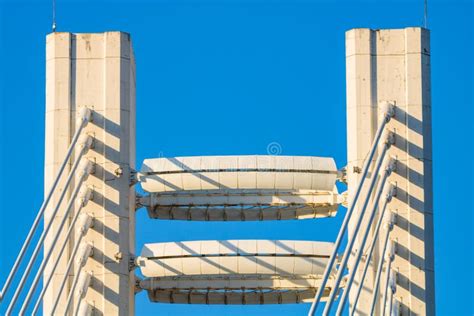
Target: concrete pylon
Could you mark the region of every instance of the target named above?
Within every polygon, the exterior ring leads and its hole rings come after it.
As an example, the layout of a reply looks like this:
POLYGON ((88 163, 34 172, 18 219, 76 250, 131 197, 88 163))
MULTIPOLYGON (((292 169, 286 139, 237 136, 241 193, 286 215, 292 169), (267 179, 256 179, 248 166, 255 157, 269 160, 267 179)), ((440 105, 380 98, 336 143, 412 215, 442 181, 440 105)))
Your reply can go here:
MULTIPOLYGON (((94 218, 94 225, 82 239, 93 244, 93 256, 89 258, 82 270, 92 273, 92 280, 83 300, 92 306, 92 312, 97 315, 134 315, 134 277, 129 268, 129 259, 134 253, 135 217, 135 190, 130 186, 131 172, 135 165, 135 63, 130 36, 120 31, 92 34, 52 33, 47 36, 46 87, 46 128, 45 187, 49 188, 62 161, 77 125, 79 112, 84 106, 92 109, 92 123, 87 124, 84 133, 94 136, 93 148, 86 153, 85 157, 95 162, 94 172, 84 183, 93 190, 93 198, 82 211, 91 214, 94 218)), ((43 302, 44 315, 49 315, 54 302, 59 295, 58 288, 65 271, 72 247, 78 237, 77 233, 69 242, 67 252, 58 259, 56 246, 52 257, 45 271, 45 277, 51 273, 52 264, 59 259, 59 264, 43 302)), ((51 219, 52 202, 45 216, 45 221, 54 220, 53 227, 46 241, 45 248, 49 249, 52 237, 57 231, 57 225, 64 214, 64 201, 63 210, 56 218, 51 219)), ((62 313, 67 294, 70 290, 72 277, 80 271, 75 263, 65 290, 60 296, 60 304, 57 313, 62 313)), ((56 201, 60 191, 64 189, 64 178, 52 201, 56 201)), ((75 310, 79 300, 75 295, 71 311, 75 310)), ((64 241, 65 228, 61 233, 64 241)), ((73 183, 68 192, 78 183, 73 183)))
MULTIPOLYGON (((349 197, 353 196, 360 177, 359 171, 368 153, 382 113, 382 103, 386 101, 396 103, 396 114, 386 127, 395 133, 395 143, 389 150, 389 155, 398 158, 397 169, 389 178, 389 182, 396 184, 398 188, 397 195, 389 205, 388 209, 397 214, 397 221, 391 235, 391 239, 397 242, 397 252, 392 266, 397 276, 397 291, 394 298, 400 303, 400 311, 402 315, 431 315, 435 313, 434 304, 433 216, 432 189, 431 106, 430 92, 430 58, 429 31, 422 28, 407 28, 388 30, 353 29, 346 33, 347 97, 348 178, 349 188, 349 197)), ((365 314, 369 311, 374 279, 375 266, 381 252, 382 245, 380 240, 373 257, 373 263, 365 280, 361 296, 358 302, 356 314, 365 314)), ((359 286, 362 263, 353 285, 359 286)), ((377 306, 376 314, 381 314, 382 302, 377 306)), ((354 297, 350 297, 351 307, 354 297)), ((356 207, 355 214, 361 211, 356 207)))

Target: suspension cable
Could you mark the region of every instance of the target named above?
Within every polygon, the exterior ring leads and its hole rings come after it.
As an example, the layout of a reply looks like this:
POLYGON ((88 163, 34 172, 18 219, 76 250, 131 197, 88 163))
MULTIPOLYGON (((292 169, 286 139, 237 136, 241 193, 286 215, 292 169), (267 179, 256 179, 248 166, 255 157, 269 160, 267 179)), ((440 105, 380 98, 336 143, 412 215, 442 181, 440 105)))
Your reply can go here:
POLYGON ((74 148, 84 127, 92 120, 92 113, 90 109, 84 108, 83 107, 80 118, 80 123, 75 133, 69 146, 64 159, 54 180, 53 184, 49 190, 40 208, 24 242, 16 259, 12 267, 0 293, 0 303, 8 290, 22 260, 35 232, 56 188, 68 162, 72 154, 74 148))
MULTIPOLYGON (((72 198, 69 203, 63 216, 62 220, 57 229, 57 231, 51 244, 52 246, 47 250, 43 260, 36 274, 33 282, 24 301, 20 311, 19 315, 23 315, 25 312, 31 298, 38 284, 42 274, 47 264, 54 249, 53 246, 57 243, 62 231, 65 224, 69 217, 69 214, 75 201, 72 198)), ((91 190, 87 187, 83 192, 83 193, 76 202, 80 201, 73 223, 74 222, 89 199, 91 195, 91 190)), ((72 223, 67 233, 60 251, 58 257, 60 257, 68 241, 69 235, 73 228, 72 223)), ((78 185, 72 195, 74 198, 77 194, 77 193, 82 187, 78 185)), ((56 260, 55 265, 56 266, 59 260, 56 260)))
POLYGON ((392 300, 391 305, 390 316, 399 316, 400 314, 400 302, 393 297, 393 294, 396 292, 393 292, 392 295, 392 300))
MULTIPOLYGON (((365 262, 362 275, 360 278, 360 283, 357 290, 351 311, 350 312, 350 316, 354 315, 355 311, 356 311, 357 305, 365 279, 366 274, 370 265, 370 262, 373 254, 380 230, 381 225, 385 217, 385 213, 389 200, 387 200, 384 204, 381 211, 379 215, 379 219, 376 226, 374 233, 365 262)), ((396 187, 393 187, 393 190, 387 195, 387 199, 391 199, 392 197, 396 195, 396 187)), ((346 289, 347 291, 347 286, 346 289)))
MULTIPOLYGON (((9 316, 23 288, 35 261, 43 244, 44 240, 50 229, 57 213, 60 208, 61 203, 67 191, 68 190, 64 189, 61 193, 61 195, 54 211, 52 212, 51 219, 48 223, 41 234, 36 246, 25 270, 18 286, 8 307, 6 312, 6 316, 9 316)), ((75 195, 71 197, 68 208, 72 206, 79 190, 80 186, 79 186, 84 180, 92 171, 93 164, 89 159, 81 160, 81 157, 85 150, 81 150, 81 154, 76 159, 71 173, 67 179, 65 189, 70 183, 79 164, 81 164, 79 182, 74 192, 75 195)))
MULTIPOLYGON (((386 280, 384 293, 382 301, 383 305, 383 311, 382 315, 385 315, 386 306, 386 302, 389 289, 390 289, 390 304, 391 305, 391 301, 393 298, 393 294, 396 290, 396 287, 395 274, 392 268, 391 267, 393 260, 390 260, 388 264, 388 268, 386 272, 386 280)), ((389 311, 391 311, 391 307, 390 305, 389 311)))
POLYGON ((390 291, 389 303, 389 307, 388 312, 389 310, 389 315, 392 315, 393 307, 393 302, 394 292, 392 291, 390 291))
POLYGON ((337 253, 342 241, 353 212, 356 205, 368 173, 369 168, 375 155, 380 139, 381 138, 386 125, 395 114, 394 106, 390 104, 387 104, 387 108, 385 112, 381 123, 376 133, 368 156, 364 162, 362 170, 362 175, 357 187, 352 203, 347 211, 334 245, 333 251, 327 264, 323 275, 322 282, 316 293, 307 316, 313 316, 320 302, 331 271, 337 257, 337 253))
MULTIPOLYGON (((76 293, 76 287, 80 298, 82 298, 86 291, 90 283, 91 276, 90 272, 82 271, 79 274, 79 270, 78 272, 74 278, 73 283, 66 302, 66 306, 64 312, 64 316, 67 316, 75 291, 76 293), (78 285, 79 283, 79 287, 77 287, 78 285)), ((79 301, 78 304, 76 305, 79 305, 79 301)))
MULTIPOLYGON (((57 293, 57 296, 50 314, 54 315, 59 302, 67 280, 70 271, 79 248, 82 244, 82 250, 75 263, 79 266, 77 273, 74 278, 79 274, 80 270, 85 264, 86 260, 92 253, 92 248, 88 249, 87 244, 81 243, 81 240, 87 231, 87 226, 81 226, 80 230, 81 232, 78 239, 75 244, 70 258, 67 264, 66 270, 62 279, 61 284, 57 293)), ((83 218, 87 225, 87 220, 89 220, 89 228, 91 223, 89 215, 85 214, 83 218)), ((35 305, 35 314, 38 309, 35 305)), ((37 306, 39 306, 39 300, 37 306)))
POLYGON ((387 260, 387 270, 388 270, 390 262, 393 261, 395 253, 395 242, 391 241, 390 248, 387 254, 385 253, 387 249, 387 246, 391 229, 387 231, 386 238, 385 242, 384 249, 380 257, 377 273, 373 292, 371 304, 371 307, 369 315, 373 315, 374 313, 376 303, 378 295, 378 290, 380 286, 380 281, 383 268, 384 258, 386 262, 387 260))
MULTIPOLYGON (((69 227, 62 245, 58 254, 57 259, 54 264, 48 277, 45 281, 42 289, 32 311, 32 315, 36 315, 38 309, 51 281, 55 271, 59 263, 59 259, 62 255, 65 249, 67 244, 78 218, 81 218, 80 223, 79 236, 83 236, 87 231, 92 224, 92 218, 89 214, 81 213, 79 209, 76 213, 69 227)), ((85 194, 79 199, 81 206, 81 208, 85 206, 90 197, 92 191, 88 188, 85 194)), ((66 276, 69 272, 69 269, 67 269, 66 276)), ((81 243, 77 242, 76 244, 78 245, 81 243)), ((73 255, 76 252, 73 250, 73 255)), ((76 245, 73 249, 77 248, 76 245)), ((74 255, 71 256, 74 257, 74 255)))
MULTIPOLYGON (((77 316, 80 310, 83 305, 82 303, 84 302, 83 300, 84 298, 91 281, 91 274, 87 273, 83 280, 78 282, 80 283, 79 289, 79 293, 75 293, 78 294, 79 298, 74 311, 72 315, 77 316)), ((66 309, 65 316, 67 316, 67 311, 66 309)), ((86 315, 90 315, 88 314, 83 314, 86 315)))
MULTIPOLYGON (((342 260, 339 266, 334 284, 331 289, 330 296, 324 308, 323 315, 328 315, 330 311, 335 299, 339 289, 339 286, 342 280, 343 274, 347 266, 348 261, 355 241, 361 225, 365 212, 370 201, 371 195, 372 192, 378 179, 378 177, 382 164, 385 160, 384 158, 387 151, 390 145, 390 141, 388 141, 384 144, 382 152, 378 158, 376 164, 365 200, 358 216, 356 224, 354 229, 348 239, 348 245, 347 245, 343 255, 342 260)), ((386 179, 388 171, 390 173, 390 167, 386 167, 382 175, 382 179, 386 179)), ((390 166, 392 161, 391 159, 386 160, 390 166)))
POLYGON ((82 300, 78 309, 77 313, 74 314, 76 315, 83 316, 88 315, 92 315, 92 313, 93 307, 86 301, 82 300))
MULTIPOLYGON (((376 195, 374 200, 372 209, 370 213, 369 218, 364 231, 360 245, 355 258, 354 263, 349 274, 348 280, 346 283, 344 291, 339 303, 336 313, 336 315, 342 315, 343 309, 345 305, 349 293, 355 277, 356 272, 360 263, 365 245, 367 241, 378 206, 380 198, 384 189, 386 180, 392 171, 393 170, 391 166, 394 162, 393 160, 392 163, 387 167, 389 172, 385 172, 383 177, 379 183, 376 195)), ((385 209, 388 203, 391 199, 394 188, 394 185, 390 185, 385 189, 389 192, 387 193, 383 203, 382 209, 385 209)))

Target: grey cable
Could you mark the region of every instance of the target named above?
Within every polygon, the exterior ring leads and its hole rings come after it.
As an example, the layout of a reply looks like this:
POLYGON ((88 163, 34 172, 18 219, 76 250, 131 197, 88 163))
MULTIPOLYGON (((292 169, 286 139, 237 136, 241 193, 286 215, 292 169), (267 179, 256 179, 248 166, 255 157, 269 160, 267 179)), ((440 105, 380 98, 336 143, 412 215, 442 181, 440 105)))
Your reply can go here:
MULTIPOLYGON (((391 172, 391 170, 385 172, 382 181, 380 181, 376 196, 374 200, 373 205, 362 239, 361 243, 352 267, 345 287, 344 292, 339 302, 338 309, 337 307, 336 315, 342 315, 343 309, 345 305, 355 277, 356 272, 360 263, 362 256, 363 250, 367 241, 372 223, 375 217, 376 212, 378 208, 378 204, 385 185, 386 180, 391 172)), ((390 184, 389 191, 383 203, 382 209, 384 213, 387 206, 391 199, 391 192, 393 187, 390 184)))
MULTIPOLYGON (((21 308, 19 315, 24 315, 32 296, 38 284, 46 265, 49 260, 56 244, 61 234, 63 228, 65 224, 69 217, 68 216, 73 206, 76 201, 75 199, 82 186, 78 185, 83 182, 85 176, 82 176, 72 195, 69 203, 66 209, 61 222, 58 227, 56 233, 52 242, 51 241, 52 246, 48 250, 36 274, 33 282, 29 290, 21 308)), ((74 224, 77 219, 82 208, 83 204, 81 204, 77 211, 72 224, 70 226, 63 244, 59 253, 58 258, 60 257, 67 243, 67 240, 72 230, 74 224)), ((59 260, 56 260, 55 267, 56 267, 59 260)))
POLYGON ((320 286, 317 291, 314 298, 307 316, 313 316, 320 302, 331 271, 337 257, 337 252, 339 248, 358 199, 367 175, 370 166, 386 124, 393 116, 393 108, 390 108, 386 113, 383 120, 378 129, 375 136, 368 156, 364 163, 362 170, 362 176, 359 182, 352 202, 345 216, 339 232, 329 261, 326 266, 320 286))
MULTIPOLYGON (((78 240, 76 242, 74 246, 73 251, 67 265, 61 284, 57 293, 57 297, 51 311, 51 315, 54 315, 59 302, 61 297, 62 292, 65 286, 68 276, 69 273, 72 267, 74 260, 74 258, 76 255, 82 240, 84 233, 81 233, 78 240)), ((74 278, 75 280, 79 275, 79 271, 77 271, 77 273, 74 278)))
POLYGON ((86 109, 82 114, 81 123, 77 129, 67 150, 66 155, 59 169, 58 173, 55 178, 53 184, 49 190, 40 208, 24 242, 12 268, 2 289, 0 292, 0 303, 7 292, 22 260, 34 234, 45 211, 58 184, 60 179, 71 156, 75 146, 83 129, 91 119, 91 111, 86 109))
MULTIPOLYGON (((59 263, 59 259, 64 251, 68 242, 69 237, 70 237, 78 218, 79 218, 81 208, 76 213, 70 225, 65 237, 64 241, 58 254, 57 259, 55 262, 50 274, 47 279, 44 283, 43 287, 35 304, 32 313, 32 315, 36 315, 38 311, 39 306, 48 288, 53 276, 54 272, 56 269, 59 263)), ((80 244, 80 239, 78 243, 77 241, 77 245, 80 244)), ((68 269, 65 275, 70 271, 68 269)), ((73 257, 75 255, 70 255, 73 257)), ((75 246, 74 249, 76 248, 75 246)), ((74 250, 73 253, 74 254, 74 250)))
POLYGON ((328 315, 334 302, 339 289, 340 282, 342 281, 343 274, 348 262, 358 231, 360 228, 363 218, 371 197, 371 194, 374 188, 377 181, 380 170, 389 146, 389 142, 385 142, 382 152, 377 159, 375 168, 373 172, 371 181, 368 188, 366 198, 361 209, 360 210, 355 227, 348 239, 348 245, 347 245, 337 272, 336 278, 333 286, 331 289, 330 296, 324 308, 323 315, 328 315))
MULTIPOLYGON (((372 298, 371 307, 369 315, 374 315, 375 307, 377 299, 378 294, 378 290, 380 286, 380 282, 381 274, 383 269, 383 265, 386 254, 387 247, 391 230, 392 229, 387 229, 387 232, 385 237, 384 246, 382 253, 379 260, 376 278, 375 281, 373 293, 372 298)), ((389 258, 387 258, 387 260, 392 260, 389 258)))
POLYGON ((385 217, 385 213, 387 204, 385 204, 380 215, 378 222, 375 229, 374 236, 371 243, 364 266, 362 275, 360 279, 361 280, 359 285, 357 288, 357 292, 355 298, 353 302, 352 311, 351 309, 350 314, 351 316, 355 313, 360 295, 363 288, 363 286, 370 262, 373 254, 380 230, 381 225, 385 217))
MULTIPOLYGON (((45 238, 49 231, 52 226, 53 220, 48 222, 48 223, 41 234, 36 246, 21 279, 12 299, 8 307, 5 315, 8 316, 10 315, 23 288, 35 261, 41 248, 45 238)), ((64 186, 65 189, 61 192, 60 196, 55 208, 52 213, 51 218, 54 218, 59 210, 62 202, 67 192, 66 188, 68 187, 75 175, 75 172, 81 161, 82 156, 84 153, 83 149, 76 159, 69 175, 64 186)), ((80 181, 82 182, 83 178, 86 173, 84 172, 82 176, 80 181)), ((88 147, 83 147, 84 149, 88 147)), ((89 161, 86 163, 90 163, 89 161)))

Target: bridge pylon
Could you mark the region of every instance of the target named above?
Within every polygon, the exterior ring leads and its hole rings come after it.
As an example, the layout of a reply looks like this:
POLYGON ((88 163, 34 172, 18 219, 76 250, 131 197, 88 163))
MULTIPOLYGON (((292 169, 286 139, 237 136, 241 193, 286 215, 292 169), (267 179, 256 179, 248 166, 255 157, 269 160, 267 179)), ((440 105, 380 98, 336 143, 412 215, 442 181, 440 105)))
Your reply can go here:
MULTIPOLYGON (((90 274, 90 286, 83 295, 85 304, 91 305, 97 315, 134 315, 134 275, 129 268, 130 257, 134 254, 135 232, 135 190, 131 184, 131 172, 135 166, 135 63, 130 35, 119 31, 93 34, 78 34, 58 32, 47 35, 46 86, 45 188, 49 188, 56 175, 60 164, 71 141, 71 136, 79 122, 78 116, 82 108, 89 108, 92 113, 91 122, 84 128, 83 133, 93 138, 92 148, 83 156, 94 164, 92 174, 81 184, 76 182, 67 190, 72 191, 75 184, 91 190, 92 198, 80 211, 93 217, 93 226, 83 236, 76 229, 68 242, 65 254, 58 256, 59 247, 55 247, 52 257, 45 269, 43 278, 47 279, 55 262, 59 261, 43 301, 43 313, 49 315, 58 297, 64 303, 72 290, 70 311, 78 310, 81 297, 77 294, 80 284, 73 288, 73 280, 81 271, 90 274), (59 291, 74 246, 82 236, 82 242, 92 245, 92 255, 81 266, 75 257, 64 291, 59 291)), ((53 228, 48 235, 45 245, 45 252, 52 245, 48 243, 56 233, 60 233, 59 244, 65 239, 66 229, 58 231, 58 224, 65 214, 61 212, 51 219, 51 207, 46 210, 45 221, 53 220, 53 228)), ((53 203, 64 188, 64 182, 59 182, 59 189, 53 196, 53 203)), ((66 304, 61 303, 56 306, 56 313, 63 313, 66 304)), ((72 219, 78 207, 67 215, 72 219)), ((83 304, 82 311, 90 308, 83 304)), ((78 278, 77 284, 83 279, 78 278)))
POLYGON ((308 156, 199 156, 146 159, 138 172, 135 168, 135 63, 130 35, 119 32, 89 34, 53 33, 47 36, 46 85, 45 199, 0 293, 0 302, 7 302, 6 316, 12 315, 21 304, 19 315, 38 314, 41 304, 45 315, 134 315, 135 292, 145 289, 151 302, 186 304, 279 304, 312 303, 308 315, 313 316, 325 301, 323 316, 330 315, 333 307, 340 316, 349 304, 349 315, 434 315, 434 280, 430 65, 429 31, 421 27, 392 30, 353 29, 346 33, 347 95, 347 166, 339 170, 333 158, 308 156), (153 220, 222 221, 312 220, 336 215, 341 206, 348 207, 334 243, 308 240, 232 240, 162 242, 145 244, 139 257, 135 252, 135 211, 144 206, 153 220), (43 287, 37 299, 32 301, 42 275, 43 287), (38 269, 33 269, 41 249, 45 253, 38 269), (347 183, 348 191, 339 193, 337 181, 347 183), (146 195, 136 196, 134 184, 140 184, 146 195), (44 217, 44 227, 37 242, 34 238, 44 217), (36 245, 30 257, 25 255, 34 240, 36 245), (19 277, 20 264, 27 260, 28 264, 19 277), (15 275, 20 279, 14 292, 12 286, 15 275), (135 277, 135 268, 141 271, 140 279, 135 277), (32 287, 26 285, 33 273, 32 287), (27 291, 25 299, 20 301, 22 291, 27 291))
MULTIPOLYGON (((390 211, 396 214, 396 222, 390 237, 396 244, 395 259, 391 266, 395 274, 397 287, 395 298, 400 304, 400 314, 405 315, 434 315, 433 197, 432 192, 431 88, 430 81, 430 34, 428 29, 416 27, 401 29, 354 29, 346 32, 347 120, 347 163, 348 197, 353 196, 361 177, 359 171, 366 158, 387 103, 393 104, 395 110, 394 117, 387 124, 386 128, 394 134, 394 143, 388 150, 388 155, 397 159, 397 167, 387 181, 395 185, 398 192, 388 207, 390 211)), ((378 259, 381 255, 383 247, 383 238, 379 238, 374 251, 373 261, 365 278, 358 301, 356 314, 367 314, 370 310, 378 259)), ((379 291, 377 295, 379 299, 375 312, 381 315, 383 308, 383 291, 379 291)), ((360 285, 360 278, 364 265, 359 265, 354 284, 360 285)), ((351 306, 354 301, 356 290, 350 293, 351 306)), ((358 237, 355 248, 357 249, 362 239, 358 237)), ((353 230, 354 222, 350 222, 349 231, 353 230)), ((355 209, 356 215, 360 210, 360 204, 355 209)))

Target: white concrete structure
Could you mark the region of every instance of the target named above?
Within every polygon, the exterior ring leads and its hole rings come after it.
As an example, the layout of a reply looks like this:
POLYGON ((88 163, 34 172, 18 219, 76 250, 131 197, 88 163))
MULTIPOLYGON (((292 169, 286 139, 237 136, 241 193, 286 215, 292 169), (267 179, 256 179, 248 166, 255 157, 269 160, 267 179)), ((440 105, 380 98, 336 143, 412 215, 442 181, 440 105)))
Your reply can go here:
POLYGON ((137 262, 143 275, 149 278, 140 281, 140 286, 148 291, 151 300, 158 302, 197 304, 268 304, 301 303, 310 301, 319 285, 320 280, 332 249, 332 243, 303 241, 258 240, 228 240, 226 241, 199 241, 146 244, 137 262))
MULTIPOLYGON (((408 28, 395 30, 381 30, 359 29, 349 30, 346 35, 347 93, 347 125, 348 157, 347 176, 349 197, 353 196, 360 177, 359 171, 369 150, 382 113, 382 106, 387 101, 395 104, 395 116, 388 124, 388 129, 395 134, 395 145, 390 147, 388 154, 397 159, 397 170, 387 179, 397 186, 397 195, 388 207, 397 214, 396 224, 391 235, 391 240, 396 240, 397 248, 396 255, 392 267, 397 273, 397 291, 394 298, 400 303, 400 311, 402 315, 434 315, 434 279, 432 197, 430 58, 429 31, 421 28, 408 28)), ((366 314, 369 309, 374 274, 376 268, 374 263, 371 273, 367 274, 356 314, 366 314)), ((381 252, 382 242, 380 240, 372 262, 377 262, 381 252)), ((376 313, 381 313, 382 302, 377 306, 376 313)), ((355 284, 361 284, 357 274, 355 284)))
MULTIPOLYGON (((397 311, 404 315, 434 315, 434 290, 431 143, 430 54, 428 31, 419 27, 397 30, 354 29, 346 33, 348 166, 345 173, 337 170, 333 159, 315 157, 239 156, 188 157, 147 159, 140 173, 135 171, 135 64, 129 34, 115 32, 92 34, 52 33, 47 38, 45 199, 0 293, 0 302, 5 298, 24 258, 28 261, 6 310, 7 316, 15 313, 40 250, 44 247, 44 256, 19 312, 25 316, 43 271, 45 283, 41 295, 44 314, 134 315, 134 290, 145 289, 153 302, 196 304, 273 304, 313 302, 308 315, 314 315, 321 301, 326 300, 323 315, 328 316, 339 298, 336 314, 341 315, 348 297, 351 314, 376 315, 397 311), (175 242, 145 245, 141 257, 135 258, 135 209, 146 205, 151 218, 210 221, 281 220, 332 216, 340 204, 349 205, 335 242, 244 240, 175 242), (43 217, 46 224, 30 257, 25 256, 43 217), (348 198, 339 194, 334 184, 338 178, 348 180, 348 198), (137 198, 133 186, 138 182, 151 194, 137 198), (139 267, 146 279, 136 281, 132 270, 139 267), (345 246, 343 241, 348 229, 349 235, 345 246)), ((40 298, 33 307, 34 315, 41 304, 40 298)))
POLYGON ((311 190, 332 191, 336 181, 338 173, 334 159, 330 158, 299 156, 198 156, 194 157, 183 157, 146 159, 143 164, 139 181, 144 190, 150 192, 168 192, 196 190, 251 190, 260 189, 277 190, 281 189, 292 190, 306 189, 311 190))
POLYGON ((332 158, 292 156, 198 156, 196 157, 184 157, 149 159, 144 161, 139 177, 140 184, 146 191, 153 192, 148 196, 139 200, 141 204, 147 206, 151 218, 181 220, 230 221, 275 220, 315 218, 333 216, 343 199, 338 193, 335 185, 338 175, 336 164, 332 158))
MULTIPOLYGON (((82 211, 94 217, 94 227, 87 232, 83 239, 93 245, 93 256, 87 260, 82 271, 88 271, 93 275, 90 286, 85 293, 81 294, 97 315, 134 315, 134 274, 129 271, 129 259, 134 253, 134 235, 135 191, 130 185, 130 172, 134 169, 135 161, 135 63, 130 37, 127 33, 113 32, 94 34, 53 33, 47 36, 46 85, 46 107, 45 188, 49 188, 63 159, 75 129, 79 110, 86 107, 92 110, 92 122, 86 126, 84 133, 94 137, 93 148, 86 153, 85 157, 95 163, 93 175, 88 177, 85 185, 93 190, 93 198, 82 211)), ((70 247, 61 258, 54 254, 45 271, 44 276, 48 276, 54 263, 60 261, 43 301, 43 310, 45 315, 49 314, 58 296, 60 301, 56 313, 63 313, 66 298, 71 289, 69 284, 59 295, 59 285, 64 274, 73 245, 80 236, 77 232, 70 241, 70 247)), ((56 203, 52 203, 45 216, 46 221, 54 220, 54 225, 50 236, 58 232, 56 228, 63 215, 51 219, 49 214, 56 203)), ((78 297, 74 296, 71 310, 76 310, 80 302, 78 297)), ((71 280, 78 275, 80 266, 75 266, 71 274, 71 280)), ((61 183, 59 189, 53 199, 65 188, 61 183)), ((49 248, 48 240, 53 238, 48 237, 45 249, 49 248)), ((66 229, 58 233, 65 235, 66 229)))

